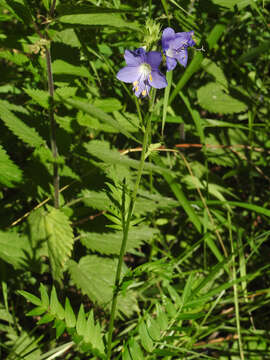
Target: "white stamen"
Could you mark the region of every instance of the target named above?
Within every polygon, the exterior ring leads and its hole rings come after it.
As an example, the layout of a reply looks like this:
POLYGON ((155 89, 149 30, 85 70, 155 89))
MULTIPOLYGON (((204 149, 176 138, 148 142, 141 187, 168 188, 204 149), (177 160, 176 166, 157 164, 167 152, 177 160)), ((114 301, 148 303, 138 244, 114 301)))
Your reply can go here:
POLYGON ((150 65, 146 63, 142 63, 139 68, 140 75, 142 80, 145 81, 151 73, 151 67, 150 65))

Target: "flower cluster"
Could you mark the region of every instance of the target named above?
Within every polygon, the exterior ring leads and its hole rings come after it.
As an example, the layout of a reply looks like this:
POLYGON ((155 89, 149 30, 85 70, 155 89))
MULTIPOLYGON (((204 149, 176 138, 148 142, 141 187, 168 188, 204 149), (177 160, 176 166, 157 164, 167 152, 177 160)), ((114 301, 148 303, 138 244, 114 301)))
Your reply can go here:
MULTIPOLYGON (((155 51, 146 52, 143 47, 134 51, 126 50, 124 56, 127 65, 117 73, 117 79, 127 83, 132 83, 134 92, 137 97, 142 96, 144 97, 148 95, 151 87, 159 89, 167 87, 167 82, 165 76, 160 72, 159 67, 162 60, 162 56, 161 52, 155 51)), ((187 65, 188 55, 187 48, 195 45, 195 42, 193 38, 194 33, 193 31, 176 33, 173 29, 168 27, 163 31, 162 38, 162 46, 163 52, 166 57, 166 61, 167 71, 173 70, 176 66, 178 62, 185 67, 187 65)))

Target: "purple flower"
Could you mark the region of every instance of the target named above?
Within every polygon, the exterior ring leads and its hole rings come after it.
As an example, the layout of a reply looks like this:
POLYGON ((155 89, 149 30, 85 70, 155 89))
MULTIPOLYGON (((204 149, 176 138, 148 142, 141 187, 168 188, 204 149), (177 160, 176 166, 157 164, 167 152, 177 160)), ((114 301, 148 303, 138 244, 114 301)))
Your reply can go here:
POLYGON ((133 83, 133 89, 137 98, 141 95, 144 97, 149 94, 151 86, 158 89, 163 88, 167 86, 167 82, 165 77, 159 70, 159 66, 161 62, 162 57, 161 53, 156 51, 146 52, 142 47, 134 51, 126 50, 124 56, 127 66, 121 69, 117 74, 117 79, 127 83, 133 83))
POLYGON ((185 67, 186 67, 188 58, 188 53, 187 48, 195 45, 195 41, 193 39, 194 31, 186 32, 182 32, 176 33, 172 28, 168 27, 163 31, 162 38, 162 47, 164 52, 166 56, 167 68, 168 71, 172 70, 176 67, 177 61, 185 67))

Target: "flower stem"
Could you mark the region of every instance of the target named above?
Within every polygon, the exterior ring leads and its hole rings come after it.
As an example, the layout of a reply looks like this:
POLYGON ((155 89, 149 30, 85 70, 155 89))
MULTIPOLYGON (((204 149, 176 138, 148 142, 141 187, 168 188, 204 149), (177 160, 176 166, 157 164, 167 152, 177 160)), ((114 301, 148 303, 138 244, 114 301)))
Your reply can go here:
MULTIPOLYGON (((112 301, 110 317, 108 336, 107 351, 107 360, 111 360, 112 340, 112 336, 114 327, 114 323, 116 312, 117 301, 119 293, 119 289, 121 273, 122 268, 124 259, 130 226, 130 223, 133 212, 136 199, 146 157, 146 150, 147 152, 149 134, 151 129, 151 125, 152 111, 147 117, 142 147, 141 157, 137 174, 135 185, 131 196, 131 200, 129 205, 127 218, 123 225, 123 237, 119 256, 114 285, 112 301)), ((152 100, 152 105, 155 98, 155 91, 152 100)), ((138 109, 140 119, 141 118, 140 109, 138 109)), ((149 107, 152 109, 152 106, 149 107)))

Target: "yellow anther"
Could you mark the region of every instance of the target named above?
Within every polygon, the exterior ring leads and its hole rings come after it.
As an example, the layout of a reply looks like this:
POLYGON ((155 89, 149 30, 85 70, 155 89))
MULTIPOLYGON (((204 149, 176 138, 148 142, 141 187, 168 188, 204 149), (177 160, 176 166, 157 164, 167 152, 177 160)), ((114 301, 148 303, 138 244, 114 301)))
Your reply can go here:
POLYGON ((136 93, 137 91, 138 93, 139 88, 137 85, 135 88, 136 93))
POLYGON ((133 84, 135 87, 138 85, 138 81, 134 81, 133 84))
POLYGON ((152 82, 153 79, 152 78, 151 72, 149 75, 149 80, 152 82))
POLYGON ((143 96, 145 96, 147 92, 145 91, 147 90, 143 90, 142 93, 143 96))

